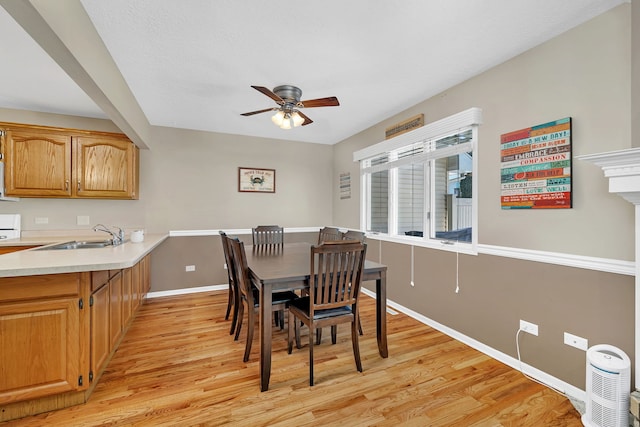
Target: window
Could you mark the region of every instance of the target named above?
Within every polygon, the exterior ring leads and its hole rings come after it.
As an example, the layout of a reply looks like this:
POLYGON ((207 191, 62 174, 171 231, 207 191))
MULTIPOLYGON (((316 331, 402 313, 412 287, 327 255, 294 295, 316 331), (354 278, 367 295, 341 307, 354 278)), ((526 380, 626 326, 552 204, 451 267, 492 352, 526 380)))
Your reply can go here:
POLYGON ((476 223, 477 201, 474 197, 473 178, 476 166, 477 128, 481 120, 481 110, 474 108, 364 149, 354 153, 354 160, 360 161, 361 169, 362 206, 361 213, 362 228, 382 234, 428 242, 445 243, 462 242, 474 245, 474 227, 476 223))

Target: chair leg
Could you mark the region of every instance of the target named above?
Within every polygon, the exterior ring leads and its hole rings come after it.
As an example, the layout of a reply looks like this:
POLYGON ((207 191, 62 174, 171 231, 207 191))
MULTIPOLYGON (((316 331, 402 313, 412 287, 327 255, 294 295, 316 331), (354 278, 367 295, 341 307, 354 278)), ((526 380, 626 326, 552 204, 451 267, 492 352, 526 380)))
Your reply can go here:
POLYGON ((357 370, 362 373, 362 366, 360 357, 358 337, 359 335, 357 329, 356 318, 355 318, 351 325, 352 342, 354 357, 356 364, 357 370))
POLYGON ((332 344, 336 344, 337 340, 337 325, 332 325, 331 328, 331 332, 332 344))
POLYGON ((288 317, 287 347, 287 351, 290 355, 292 352, 293 343, 294 335, 297 331, 297 322, 295 322, 294 316, 290 311, 288 317), (296 331, 294 333, 294 329, 295 327, 296 331))
POLYGON ((317 330, 316 328, 316 345, 320 345, 322 337, 322 328, 318 328, 317 330))
POLYGON ((249 359, 252 345, 254 329, 255 329, 255 325, 254 312, 256 311, 249 308, 248 312, 247 329, 247 339, 245 347, 245 351, 243 359, 244 362, 247 362, 249 359))
POLYGON ((309 382, 310 386, 314 386, 314 380, 313 359, 313 344, 314 338, 313 329, 313 324, 310 324, 309 327, 309 382))
POLYGON ((229 285, 228 299, 228 303, 226 312, 225 316, 225 320, 228 320, 230 314, 231 308, 234 303, 234 298, 233 289, 232 285, 229 285))
POLYGON ((234 311, 231 324, 230 330, 229 334, 232 335, 234 334, 236 327, 238 323, 238 311, 237 307, 234 311))
POLYGON ((230 331, 230 335, 233 335, 237 326, 238 322, 238 316, 239 306, 241 303, 238 293, 235 290, 233 293, 233 316, 230 331))
POLYGON ((238 341, 241 330, 243 319, 244 313, 244 304, 240 304, 238 308, 237 319, 237 325, 236 327, 234 341, 238 341))
POLYGON ((363 335, 363 331, 362 326, 359 315, 358 313, 358 326, 359 334, 362 335, 363 335))
POLYGON ((295 330, 295 334, 296 348, 299 349, 301 348, 300 335, 300 329, 302 325, 300 322, 300 324, 294 319, 295 324, 294 326, 295 330))

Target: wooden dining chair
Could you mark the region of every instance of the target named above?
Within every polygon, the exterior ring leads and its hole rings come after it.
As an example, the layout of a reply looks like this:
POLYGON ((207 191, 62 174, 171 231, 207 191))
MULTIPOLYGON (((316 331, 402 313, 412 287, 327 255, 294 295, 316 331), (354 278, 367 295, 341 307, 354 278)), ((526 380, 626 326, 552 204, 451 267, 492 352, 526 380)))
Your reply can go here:
MULTIPOLYGON (((358 241, 362 243, 366 243, 366 237, 364 232, 353 230, 349 230, 341 234, 341 240, 353 240, 358 241)), ((322 339, 322 328, 316 329, 316 344, 319 345, 322 339)), ((337 335, 337 327, 333 326, 331 331, 332 337, 332 343, 335 344, 337 335)), ((358 324, 359 335, 363 335, 363 331, 361 323, 359 319, 358 324)))
POLYGON ((229 286, 228 303, 225 316, 225 320, 228 320, 231 311, 233 308, 233 316, 230 331, 231 336, 234 332, 236 327, 238 314, 238 307, 240 303, 239 295, 239 291, 234 271, 235 266, 233 261, 229 238, 224 231, 219 231, 221 239, 224 254, 229 286))
POLYGON ((300 349, 300 341, 298 319, 309 328, 309 385, 314 386, 313 353, 314 331, 325 326, 336 326, 342 323, 351 323, 351 332, 353 352, 357 370, 362 373, 358 337, 358 302, 366 252, 366 244, 357 241, 346 240, 342 241, 330 241, 311 248, 309 295, 293 300, 289 305, 288 336, 288 353, 291 354, 294 337, 296 342, 296 347, 300 349))
POLYGON ((342 234, 338 228, 330 227, 324 227, 319 230, 318 239, 318 245, 324 242, 333 241, 337 241, 342 240, 342 234))
MULTIPOLYGON (((229 238, 229 240, 233 256, 235 278, 238 285, 240 300, 238 315, 238 323, 236 329, 235 340, 238 340, 243 322, 245 307, 247 312, 247 335, 243 360, 245 363, 249 360, 252 344, 256 319, 256 310, 259 306, 259 290, 252 284, 249 272, 244 245, 237 237, 229 238)), ((272 295, 272 312, 283 311, 287 308, 290 301, 298 297, 293 291, 284 291, 282 292, 274 292, 272 295)))
POLYGON ((271 245, 282 245, 284 242, 284 228, 276 225, 261 225, 251 229, 252 233, 253 243, 254 246, 271 245))

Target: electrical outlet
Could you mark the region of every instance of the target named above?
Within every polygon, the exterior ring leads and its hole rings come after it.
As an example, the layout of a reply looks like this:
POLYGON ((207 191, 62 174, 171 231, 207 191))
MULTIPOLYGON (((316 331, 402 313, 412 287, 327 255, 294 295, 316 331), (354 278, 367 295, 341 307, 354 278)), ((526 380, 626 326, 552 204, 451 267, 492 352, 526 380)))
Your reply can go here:
POLYGON ((89 225, 90 223, 90 217, 88 216, 78 215, 77 218, 77 225, 89 225))
POLYGON ((580 349, 586 351, 588 348, 588 340, 584 338, 565 332, 564 333, 564 344, 580 349))
POLYGON ((184 267, 186 272, 192 272, 196 270, 195 265, 188 265, 184 267))
POLYGON ((538 336, 538 325, 522 320, 520 320, 520 330, 536 336, 538 336))
POLYGON ((34 221, 36 225, 37 224, 48 224, 48 217, 35 217, 34 221))
POLYGON ((227 267, 227 264, 225 263, 224 262, 223 267, 226 271, 227 267))

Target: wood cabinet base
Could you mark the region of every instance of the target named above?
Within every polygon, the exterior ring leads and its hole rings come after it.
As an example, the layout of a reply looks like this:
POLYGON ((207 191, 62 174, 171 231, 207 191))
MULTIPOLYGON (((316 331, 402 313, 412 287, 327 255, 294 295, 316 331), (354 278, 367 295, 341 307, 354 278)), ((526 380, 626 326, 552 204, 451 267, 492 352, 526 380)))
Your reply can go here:
POLYGON ((136 308, 143 302, 149 289, 149 254, 131 268, 120 270, 0 278, 0 366, 5 368, 0 379, 0 422, 85 403, 88 399, 135 317, 137 310, 130 307, 130 301, 138 301, 136 308))
POLYGON ((16 402, 4 405, 0 405, 0 422, 11 420, 50 411, 80 404, 85 403, 88 396, 88 391, 80 391, 78 392, 71 392, 24 401, 16 402))
POLYGON ((92 380, 88 389, 83 391, 69 392, 6 404, 0 404, 0 422, 7 421, 51 411, 81 404, 86 403, 95 388, 99 382, 100 378, 117 349, 126 332, 134 319, 133 316, 123 331, 121 336, 104 362, 102 370, 99 371, 92 380))

